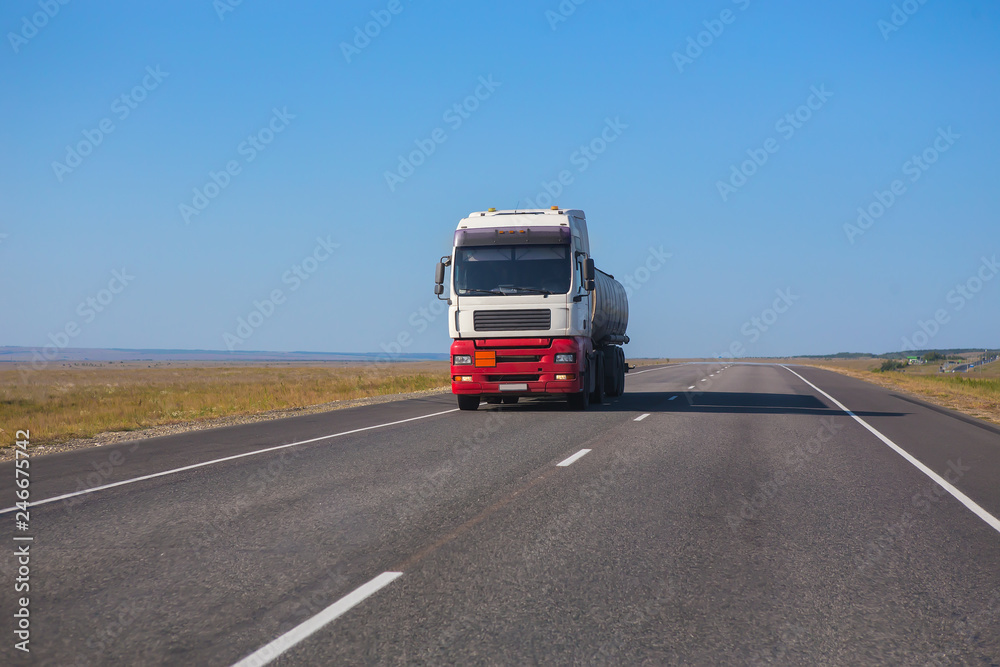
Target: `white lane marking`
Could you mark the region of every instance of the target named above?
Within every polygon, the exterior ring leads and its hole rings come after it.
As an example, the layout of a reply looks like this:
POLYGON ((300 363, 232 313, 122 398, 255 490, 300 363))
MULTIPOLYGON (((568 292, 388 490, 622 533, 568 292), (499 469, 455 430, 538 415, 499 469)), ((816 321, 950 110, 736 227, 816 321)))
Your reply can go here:
MULTIPOLYGON (((243 453, 142 476, 135 478, 107 484, 29 503, 29 507, 37 506, 124 485, 135 483, 223 462, 280 450, 295 446, 343 436, 370 430, 404 423, 458 411, 458 407, 453 409, 387 423, 364 427, 347 431, 243 453)), ((18 507, 11 507, 0 510, 0 515, 15 511, 18 507)))
POLYGON ((645 413, 635 418, 633 421, 639 422, 651 415, 649 413, 645 413))
POLYGON ((639 371, 630 371, 626 374, 626 378, 631 375, 636 375, 640 374, 659 370, 663 370, 668 368, 672 368, 676 366, 676 364, 672 364, 672 365, 660 367, 639 371))
POLYGON ((688 390, 693 389, 696 387, 693 385, 688 387, 688 390))
POLYGON ((1000 532, 1000 521, 942 477, 936 473, 843 405, 829 394, 819 388, 796 372, 786 366, 781 366, 827 398, 915 467, 943 488, 991 527, 1000 532))
POLYGON ((675 400, 678 396, 676 395, 672 396, 667 400, 671 401, 675 400))
POLYGON ((557 464, 557 466, 562 467, 566 467, 570 465, 591 451, 591 449, 583 449, 557 464))
POLYGON ((238 662, 232 667, 260 667, 271 662, 283 653, 342 615, 402 575, 402 572, 384 572, 340 599, 314 616, 238 662))
POLYGON ((704 378, 699 381, 703 382, 706 382, 707 380, 708 379, 704 378))

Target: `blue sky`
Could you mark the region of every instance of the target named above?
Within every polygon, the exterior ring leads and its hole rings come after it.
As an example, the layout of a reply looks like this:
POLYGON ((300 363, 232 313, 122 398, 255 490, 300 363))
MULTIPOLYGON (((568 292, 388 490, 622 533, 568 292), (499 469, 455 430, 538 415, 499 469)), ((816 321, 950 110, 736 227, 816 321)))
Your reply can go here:
POLYGON ((714 0, 706 3, 600 2, 419 3, 410 0, 321 3, 214 2, 11 2, 0 5, 0 115, 0 345, 96 347, 365 352, 399 348, 403 352, 445 352, 448 344, 446 320, 432 311, 433 264, 448 251, 456 221, 471 211, 515 206, 562 187, 554 203, 586 210, 597 266, 632 281, 629 355, 640 356, 762 355, 900 350, 910 339, 919 347, 1000 346, 1000 275, 994 266, 1000 205, 1000 4, 986 0, 809 3, 714 0), (857 226, 858 207, 879 214, 857 226), (412 172, 399 162, 420 148, 412 172))

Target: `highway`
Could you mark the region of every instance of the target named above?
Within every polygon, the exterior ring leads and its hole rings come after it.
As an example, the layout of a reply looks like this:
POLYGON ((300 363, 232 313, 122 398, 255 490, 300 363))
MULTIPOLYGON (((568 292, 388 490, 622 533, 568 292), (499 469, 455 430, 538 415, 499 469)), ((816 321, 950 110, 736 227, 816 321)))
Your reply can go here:
MULTIPOLYGON (((1000 664, 1000 428, 831 372, 799 366, 718 363, 659 366, 629 373, 624 396, 583 413, 568 411, 563 403, 530 401, 460 413, 449 394, 39 457, 32 460, 31 664, 319 665, 324 664, 1000 664)), ((3 521, 13 527, 13 462, 1 465, 3 521)), ((3 558, 4 609, 12 608, 13 557, 3 558)), ((11 618, 8 614, 0 662, 15 664, 11 618)))

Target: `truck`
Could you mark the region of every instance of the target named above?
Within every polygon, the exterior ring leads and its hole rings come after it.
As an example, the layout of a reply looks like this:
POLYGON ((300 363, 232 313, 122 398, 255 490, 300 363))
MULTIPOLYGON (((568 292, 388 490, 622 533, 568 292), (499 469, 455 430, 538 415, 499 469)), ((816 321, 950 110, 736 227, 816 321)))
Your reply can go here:
POLYGON ((460 221, 454 235, 452 254, 441 258, 436 268, 434 293, 448 304, 451 385, 461 410, 476 410, 482 402, 514 404, 522 397, 554 397, 566 399, 572 409, 581 410, 624 392, 625 376, 629 369, 621 344, 627 344, 628 303, 625 289, 612 275, 598 270, 592 257, 584 210, 553 207, 549 209, 507 210, 490 209, 471 213, 460 221), (447 268, 451 266, 448 297, 443 297, 447 268))

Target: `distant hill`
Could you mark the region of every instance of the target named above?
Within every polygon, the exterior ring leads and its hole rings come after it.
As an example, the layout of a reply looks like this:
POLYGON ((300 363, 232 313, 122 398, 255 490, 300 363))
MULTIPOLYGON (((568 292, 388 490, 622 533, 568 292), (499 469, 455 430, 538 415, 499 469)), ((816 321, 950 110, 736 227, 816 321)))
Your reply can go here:
MULTIPOLYGON (((66 348, 60 349, 53 355, 51 346, 47 351, 49 355, 48 360, 58 362, 96 361, 100 362, 123 361, 151 361, 282 362, 331 361, 347 362, 445 360, 449 358, 448 353, 409 353, 389 355, 382 353, 336 353, 297 351, 293 352, 245 351, 230 352, 206 350, 66 348)), ((0 350, 0 362, 23 363, 38 359, 44 353, 42 348, 2 346, 0 350)))
MULTIPOLYGON (((962 354, 973 354, 982 353, 985 348, 957 348, 953 349, 933 349, 888 352, 881 354, 844 352, 826 355, 798 355, 789 358, 822 359, 860 359, 871 358, 904 359, 910 356, 922 356, 931 352, 935 352, 943 356, 957 355, 962 354)), ((991 350, 990 353, 996 353, 996 350, 991 350)))

